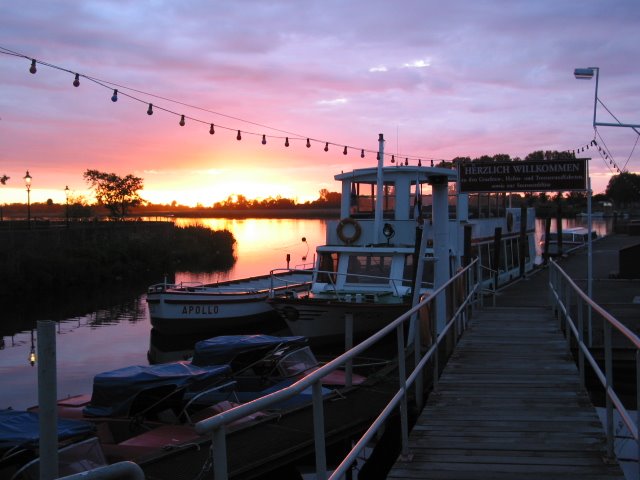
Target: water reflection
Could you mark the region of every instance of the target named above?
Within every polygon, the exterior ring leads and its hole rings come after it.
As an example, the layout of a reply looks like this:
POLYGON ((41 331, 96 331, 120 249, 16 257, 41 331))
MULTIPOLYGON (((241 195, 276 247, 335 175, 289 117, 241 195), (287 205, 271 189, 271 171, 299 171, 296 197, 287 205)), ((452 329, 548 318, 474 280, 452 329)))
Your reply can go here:
MULTIPOLYGON (((94 374, 130 365, 148 364, 147 352, 154 348, 159 361, 179 359, 190 354, 194 342, 203 338, 183 338, 159 339, 153 335, 148 317, 144 285, 117 293, 114 286, 105 286, 104 291, 80 298, 71 291, 68 298, 59 298, 47 304, 43 298, 29 305, 18 306, 11 311, 5 305, 0 326, 0 376, 3 380, 0 392, 0 407, 26 408, 37 403, 37 368, 31 367, 28 360, 31 345, 30 331, 36 328, 37 320, 57 320, 58 397, 90 392, 94 374)), ((291 267, 312 261, 316 246, 325 243, 326 220, 252 219, 176 219, 177 224, 199 223, 215 229, 229 229, 237 240, 236 252, 238 259, 231 271, 196 275, 180 271, 176 276, 178 280, 209 282, 267 273, 272 269, 286 266, 286 254, 291 255, 291 267)), ((600 236, 610 231, 611 219, 594 219, 594 229, 600 236)), ((563 228, 586 225, 584 219, 564 219, 563 228)), ((544 230, 544 221, 538 220, 536 226, 538 238, 544 230)))

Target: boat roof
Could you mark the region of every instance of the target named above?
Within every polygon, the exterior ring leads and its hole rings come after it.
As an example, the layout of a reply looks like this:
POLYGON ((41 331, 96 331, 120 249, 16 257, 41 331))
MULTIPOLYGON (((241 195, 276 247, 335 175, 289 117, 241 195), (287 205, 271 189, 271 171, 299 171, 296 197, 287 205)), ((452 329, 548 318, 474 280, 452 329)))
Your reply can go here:
POLYGON ((299 345, 307 345, 308 339, 303 336, 291 336, 283 337, 258 334, 259 335, 236 335, 218 336, 195 343, 194 353, 192 361, 193 365, 206 365, 227 364, 232 362, 238 355, 249 352, 267 350, 282 346, 299 345))
MULTIPOLYGON (((417 179, 423 182, 428 182, 431 177, 439 177, 446 176, 450 182, 457 180, 457 171, 452 169, 439 167, 430 167, 397 165, 399 166, 386 166, 382 168, 384 181, 388 180, 392 181, 399 177, 408 176, 412 179, 417 179)), ((378 167, 371 167, 369 168, 355 169, 352 171, 335 175, 335 179, 340 181, 349 180, 352 182, 367 182, 374 183, 377 181, 378 167)))
MULTIPOLYGON (((0 410, 0 451, 11 448, 20 447, 36 448, 39 443, 40 436, 39 413, 33 412, 8 409, 4 410, 0 410)), ((87 421, 58 418, 57 423, 57 428, 58 440, 63 440, 81 435, 90 434, 95 432, 96 428, 94 424, 87 421)))
MULTIPOLYGON (((231 370, 228 365, 217 365, 209 367, 199 366, 186 362, 177 362, 164 364, 137 366, 131 366, 101 373, 94 377, 92 396, 90 404, 82 410, 88 416, 126 416, 131 414, 131 408, 135 400, 141 394, 152 390, 161 391, 166 395, 182 390, 204 388, 228 376, 231 370)), ((157 401, 162 399, 160 392, 157 401)))

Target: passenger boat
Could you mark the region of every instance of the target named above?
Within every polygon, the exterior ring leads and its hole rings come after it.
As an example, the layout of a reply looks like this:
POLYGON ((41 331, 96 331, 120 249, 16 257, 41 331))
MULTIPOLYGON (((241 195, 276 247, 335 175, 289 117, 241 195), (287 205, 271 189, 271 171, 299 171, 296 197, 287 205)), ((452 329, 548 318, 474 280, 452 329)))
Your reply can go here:
POLYGON ((456 191, 457 171, 449 168, 398 165, 354 170, 336 175, 335 179, 342 183, 341 220, 327 223, 326 244, 318 247, 312 281, 307 289, 287 295, 275 296, 269 301, 286 322, 292 334, 307 336, 314 342, 332 342, 344 338, 346 318, 352 317, 354 335, 364 337, 378 330, 411 307, 415 283, 421 294, 427 294, 450 278, 470 258, 479 256, 484 287, 495 288, 533 269, 535 258, 535 209, 508 208, 506 193, 463 194, 456 191), (424 261, 423 275, 419 282, 415 282, 418 261, 424 261), (420 252, 421 232, 426 236, 425 249, 420 252))
POLYGON ((232 332, 236 333, 251 330, 274 330, 282 326, 267 301, 269 295, 284 295, 306 287, 311 278, 311 271, 281 269, 265 275, 208 284, 185 282, 176 284, 162 283, 151 285, 147 291, 147 301, 152 326, 161 333, 182 335, 195 333, 220 334, 232 332))
MULTIPOLYGON (((562 246, 562 250, 566 252, 587 244, 589 237, 589 232, 587 228, 583 227, 575 227, 571 228, 563 229, 561 234, 562 246)), ((547 242, 544 234, 541 236, 540 245, 542 252, 546 248, 548 248, 548 255, 557 255, 562 253, 559 249, 559 237, 558 232, 550 232, 547 242)), ((591 235, 592 240, 597 239, 597 233, 592 230, 591 235)))

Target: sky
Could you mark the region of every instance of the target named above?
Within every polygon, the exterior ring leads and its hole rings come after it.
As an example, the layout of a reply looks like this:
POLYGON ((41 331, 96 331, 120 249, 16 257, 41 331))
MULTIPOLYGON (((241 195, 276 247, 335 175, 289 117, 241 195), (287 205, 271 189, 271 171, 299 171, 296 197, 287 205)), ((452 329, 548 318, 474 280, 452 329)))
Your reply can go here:
POLYGON ((33 177, 29 201, 65 203, 65 185, 73 197, 93 198, 82 175, 88 168, 143 178, 142 197, 150 202, 208 206, 237 193, 251 199, 281 196, 302 202, 317 199, 321 189, 340 191, 333 175, 353 169, 374 166, 379 134, 384 134, 385 164, 390 164, 389 154, 415 162, 505 153, 518 158, 539 150, 578 150, 595 138, 609 150, 607 160, 594 148, 577 156, 591 156, 590 173, 594 193, 603 193, 614 167, 640 173, 638 134, 630 128, 592 127, 596 82, 574 79, 575 67, 599 67, 598 98, 609 111, 598 103, 597 121, 640 124, 640 2, 636 0, 447 0, 298 0, 240 1, 182 0, 56 1, 31 0, 26 2, 8 1, 0 3, 0 52, 16 52, 19 56, 0 53, 0 174, 11 177, 0 189, 0 203, 26 202, 25 172, 33 177), (31 59, 37 59, 37 73, 30 74, 31 59), (74 73, 79 73, 80 86, 73 87, 74 73), (115 88, 119 91, 117 103, 110 100, 115 88), (153 115, 147 115, 148 104, 153 103, 153 115))

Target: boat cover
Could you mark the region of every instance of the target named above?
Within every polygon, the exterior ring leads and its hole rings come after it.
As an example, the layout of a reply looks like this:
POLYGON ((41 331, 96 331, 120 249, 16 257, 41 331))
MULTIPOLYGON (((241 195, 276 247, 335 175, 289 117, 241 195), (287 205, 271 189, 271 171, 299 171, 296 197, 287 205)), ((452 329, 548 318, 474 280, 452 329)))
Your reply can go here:
POLYGON ((150 405, 175 391, 176 395, 188 392, 195 392, 212 386, 219 381, 227 378, 231 368, 227 365, 219 365, 208 367, 201 367, 185 362, 172 363, 141 366, 131 366, 98 374, 94 378, 92 396, 90 404, 83 409, 83 413, 89 416, 125 416, 130 414, 130 408, 135 400, 144 392, 152 398, 147 400, 150 405), (156 398, 149 394, 153 391, 157 392, 156 398))
MULTIPOLYGON (((34 448, 38 446, 39 440, 39 413, 6 409, 0 411, 0 451, 16 447, 25 447, 34 448)), ((93 433, 95 430, 95 425, 87 421, 66 419, 58 418, 57 422, 58 436, 58 440, 63 440, 77 436, 93 433)))
POLYGON ((192 364, 201 366, 210 365, 229 364, 237 355, 252 351, 290 345, 305 345, 309 340, 303 336, 293 336, 283 337, 264 335, 260 334, 258 335, 235 335, 219 336, 200 341, 195 344, 192 364))

